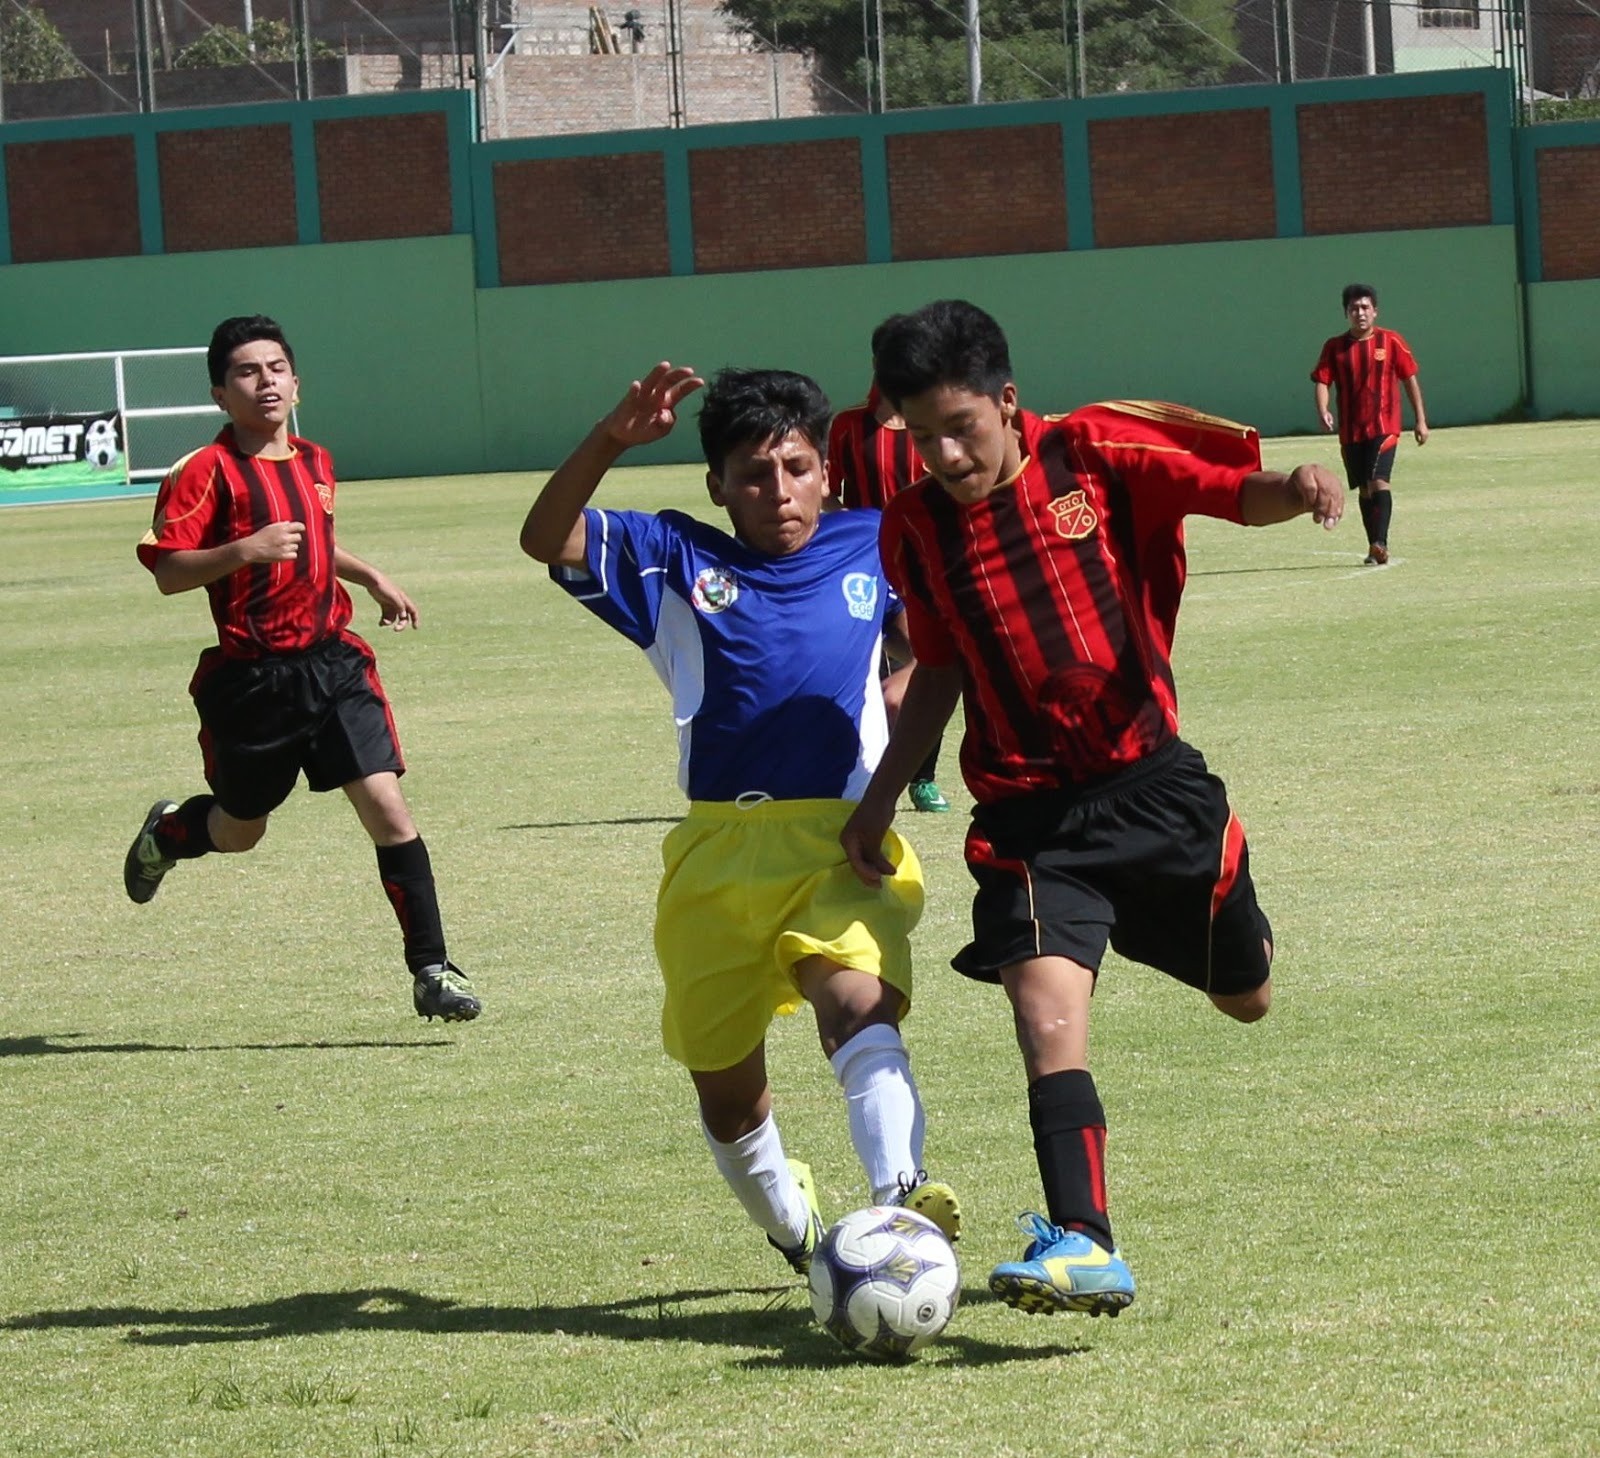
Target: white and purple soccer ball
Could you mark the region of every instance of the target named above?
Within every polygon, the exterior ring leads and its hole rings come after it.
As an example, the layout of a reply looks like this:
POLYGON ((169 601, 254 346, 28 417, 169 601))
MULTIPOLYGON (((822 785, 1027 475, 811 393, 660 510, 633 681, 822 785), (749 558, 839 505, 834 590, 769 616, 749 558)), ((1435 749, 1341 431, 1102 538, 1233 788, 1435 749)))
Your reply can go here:
POLYGON ((899 1207, 870 1207, 844 1216, 827 1231, 812 1256, 809 1279, 812 1306, 819 1323, 847 1349, 875 1361, 903 1362, 912 1360, 944 1331, 955 1312, 960 1298, 960 1272, 954 1249, 937 1226, 925 1216, 899 1207))

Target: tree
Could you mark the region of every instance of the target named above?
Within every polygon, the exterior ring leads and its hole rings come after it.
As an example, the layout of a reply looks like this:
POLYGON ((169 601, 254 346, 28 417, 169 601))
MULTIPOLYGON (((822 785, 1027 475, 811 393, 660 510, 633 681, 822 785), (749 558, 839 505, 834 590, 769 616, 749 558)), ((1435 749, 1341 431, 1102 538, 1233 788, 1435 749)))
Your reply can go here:
MULTIPOLYGON (((1156 90, 1213 84, 1223 78, 1237 44, 1231 0, 1082 0, 1088 93, 1156 90)), ((876 0, 722 0, 719 9, 763 48, 814 52, 824 82, 863 105, 877 102, 866 33, 875 26, 876 0)), ((1073 94, 1073 0, 991 0, 980 12, 984 101, 1024 100, 1073 94)), ((963 0, 882 0, 886 105, 894 109, 965 102, 969 98, 963 0)))
MULTIPOLYGON (((297 32, 287 22, 264 20, 255 24, 249 34, 230 26, 216 24, 180 52, 174 64, 179 68, 217 68, 259 63, 295 61, 299 53, 297 32)), ((336 48, 312 38, 311 53, 313 58, 333 57, 339 54, 336 48)))
POLYGON ((58 80, 74 77, 83 69, 58 29, 41 11, 30 3, 16 8, 0 6, 0 78, 7 82, 30 82, 58 80))

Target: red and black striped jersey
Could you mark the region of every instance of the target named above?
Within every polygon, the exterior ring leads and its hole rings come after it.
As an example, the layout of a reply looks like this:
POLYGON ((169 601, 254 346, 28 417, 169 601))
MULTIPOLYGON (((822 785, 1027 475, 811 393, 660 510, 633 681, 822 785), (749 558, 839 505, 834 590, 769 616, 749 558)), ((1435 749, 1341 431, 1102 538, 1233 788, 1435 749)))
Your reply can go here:
POLYGON ((905 427, 886 425, 875 417, 881 396, 874 385, 865 404, 844 409, 835 416, 829 431, 827 458, 830 486, 843 506, 850 509, 865 507, 882 510, 893 496, 925 474, 923 464, 905 427))
POLYGON ((1342 444, 1400 435, 1402 428, 1399 382, 1417 375, 1417 364, 1403 337, 1392 331, 1377 327, 1367 339, 1356 339, 1348 332, 1326 340, 1310 379, 1335 389, 1339 437, 1342 444))
POLYGON ((897 496, 885 510, 881 541, 886 573, 906 605, 911 642, 919 663, 961 667, 966 728, 961 754, 964 779, 979 802, 1092 782, 1136 763, 1176 736, 1179 717, 1170 654, 1186 569, 1182 518, 1191 512, 1240 522, 1242 482, 1260 467, 1259 438, 1247 427, 1162 403, 1121 401, 1085 407, 1061 418, 1018 413, 1024 459, 1019 473, 976 504, 959 504, 929 476, 897 496))
POLYGON ((210 548, 245 538, 273 522, 298 521, 307 527, 297 556, 291 561, 250 564, 206 586, 223 652, 239 658, 303 650, 340 631, 350 622, 353 610, 350 597, 335 575, 334 476, 331 458, 322 446, 291 435, 288 457, 245 456, 237 450, 230 425, 209 445, 180 460, 168 473, 157 496, 152 527, 137 546, 139 561, 153 571, 162 552, 210 548))

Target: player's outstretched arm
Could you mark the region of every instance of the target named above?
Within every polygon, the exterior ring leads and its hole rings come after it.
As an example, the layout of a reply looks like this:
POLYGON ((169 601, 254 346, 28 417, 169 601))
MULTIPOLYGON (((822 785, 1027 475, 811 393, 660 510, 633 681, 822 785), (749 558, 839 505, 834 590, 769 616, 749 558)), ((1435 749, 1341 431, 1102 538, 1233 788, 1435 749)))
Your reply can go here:
POLYGON ((1289 473, 1259 471, 1246 477, 1241 490, 1241 513, 1244 524, 1258 526, 1276 524, 1309 512, 1315 522, 1330 530, 1338 524, 1344 509, 1344 488, 1336 475, 1325 467, 1313 463, 1299 466, 1289 473))
POLYGON ((893 869, 883 853, 883 839, 894 818, 897 801, 943 731, 960 698, 962 682, 960 668, 916 665, 913 669, 885 752, 857 807, 841 832, 840 841, 855 873, 866 885, 876 888, 893 869))
POLYGON ((633 381, 621 401, 603 418, 549 478, 526 516, 519 539, 522 550, 534 559, 551 565, 580 566, 585 562, 586 538, 583 510, 608 470, 628 448, 664 438, 675 426, 677 405, 705 383, 692 369, 661 362, 642 379, 633 381))
POLYGON ((335 574, 341 579, 364 587, 380 606, 380 627, 390 627, 397 631, 410 627, 420 627, 420 619, 415 605, 409 597, 376 568, 336 545, 334 551, 335 574))

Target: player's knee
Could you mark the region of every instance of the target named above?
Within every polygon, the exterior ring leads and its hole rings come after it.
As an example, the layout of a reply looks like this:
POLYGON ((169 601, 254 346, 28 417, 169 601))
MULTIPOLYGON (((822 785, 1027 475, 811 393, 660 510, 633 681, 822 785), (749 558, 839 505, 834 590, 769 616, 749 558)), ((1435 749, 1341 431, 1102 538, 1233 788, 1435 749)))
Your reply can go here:
POLYGON ((1253 1023, 1265 1017, 1270 1008, 1272 992, 1270 978, 1259 987, 1248 993, 1223 995, 1211 993, 1211 1000, 1217 1009, 1240 1023, 1253 1023))

